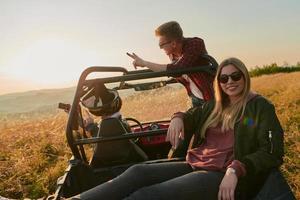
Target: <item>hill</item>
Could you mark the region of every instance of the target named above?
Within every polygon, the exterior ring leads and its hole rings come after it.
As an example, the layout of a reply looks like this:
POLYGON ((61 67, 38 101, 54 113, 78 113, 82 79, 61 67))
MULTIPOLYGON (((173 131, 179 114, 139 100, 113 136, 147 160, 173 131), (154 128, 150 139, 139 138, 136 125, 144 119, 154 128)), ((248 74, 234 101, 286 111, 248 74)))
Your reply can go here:
MULTIPOLYGON (((25 92, 15 93, 0 95, 0 115, 6 115, 27 114, 31 115, 32 112, 37 113, 44 113, 49 112, 53 113, 53 110, 58 107, 58 102, 72 103, 75 93, 76 87, 70 87, 72 88, 54 89, 50 89, 36 90, 25 92)), ((123 90, 118 92, 124 97, 132 95, 134 91, 128 90, 123 90)), ((116 85, 111 84, 111 87, 114 87, 116 85)))
POLYGON ((36 111, 40 111, 52 109, 56 108, 58 102, 69 102, 73 99, 75 90, 74 86, 73 88, 57 89, 50 89, 30 91, 21 93, 15 93, 3 95, 0 96, 0 113, 4 114, 22 113, 36 111))
MULTIPOLYGON (((49 89, 29 91, 27 92, 13 93, 4 95, 0 95, 0 114, 12 114, 36 112, 37 113, 49 112, 57 107, 58 102, 71 103, 74 97, 76 87, 70 87, 72 88, 56 89, 49 89)), ((268 74, 284 73, 288 73, 300 71, 299 63, 295 66, 291 66, 281 67, 274 63, 270 65, 266 65, 262 67, 258 67, 251 69, 249 73, 251 77, 255 77, 262 76, 268 74)), ((122 97, 126 97, 132 95, 132 91, 125 90, 120 91, 122 97)), ((107 84, 112 88, 116 86, 116 84, 107 84)))

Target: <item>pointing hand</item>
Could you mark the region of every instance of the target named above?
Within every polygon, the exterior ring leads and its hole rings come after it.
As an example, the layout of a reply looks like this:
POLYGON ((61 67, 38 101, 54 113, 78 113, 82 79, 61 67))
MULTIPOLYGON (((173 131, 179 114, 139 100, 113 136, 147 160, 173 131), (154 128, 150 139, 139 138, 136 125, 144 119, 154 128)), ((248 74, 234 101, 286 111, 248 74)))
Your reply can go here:
POLYGON ((135 69, 138 67, 145 67, 145 61, 134 53, 130 54, 131 53, 126 53, 127 55, 133 59, 133 65, 135 69))

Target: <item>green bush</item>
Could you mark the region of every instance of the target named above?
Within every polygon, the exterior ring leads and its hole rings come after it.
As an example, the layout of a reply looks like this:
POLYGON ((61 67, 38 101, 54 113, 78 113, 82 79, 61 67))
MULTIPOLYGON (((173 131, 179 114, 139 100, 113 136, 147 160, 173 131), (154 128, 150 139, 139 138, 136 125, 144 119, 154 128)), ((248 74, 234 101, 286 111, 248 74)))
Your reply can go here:
POLYGON ((255 68, 250 70, 250 72, 249 72, 251 77, 255 77, 267 74, 282 73, 288 73, 293 72, 300 71, 300 63, 298 62, 296 66, 286 66, 282 67, 277 65, 276 63, 272 63, 271 65, 266 65, 262 67, 255 67, 255 68))

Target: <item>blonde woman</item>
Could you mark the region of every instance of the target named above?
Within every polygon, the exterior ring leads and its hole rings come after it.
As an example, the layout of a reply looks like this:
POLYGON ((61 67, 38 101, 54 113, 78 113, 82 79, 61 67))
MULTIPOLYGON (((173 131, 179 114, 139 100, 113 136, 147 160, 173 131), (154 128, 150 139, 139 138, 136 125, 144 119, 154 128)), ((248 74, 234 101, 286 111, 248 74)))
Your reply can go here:
POLYGON ((219 66, 214 83, 215 101, 207 103, 201 108, 189 110, 187 113, 178 113, 174 115, 169 129, 167 138, 176 149, 179 142, 180 138, 191 137, 184 133, 195 133, 192 144, 192 149, 189 150, 186 157, 187 163, 191 165, 194 170, 223 171, 225 174, 217 185, 218 191, 215 195, 220 199, 232 199, 236 196, 243 199, 251 199, 257 195, 272 169, 277 168, 282 164, 283 150, 283 131, 275 112, 274 106, 265 98, 250 91, 250 78, 246 67, 243 62, 236 58, 230 58, 223 61, 219 66))
POLYGON ((246 67, 238 58, 230 58, 223 61, 219 66, 214 83, 215 100, 206 103, 201 107, 192 108, 185 113, 176 113, 172 118, 166 139, 177 149, 180 140, 191 137, 190 133, 194 133, 191 148, 187 153, 186 161, 149 164, 140 164, 132 166, 122 174, 111 181, 107 182, 80 195, 80 199, 168 199, 206 199, 217 199, 221 200, 228 199, 253 199, 261 188, 272 169, 277 168, 282 164, 283 148, 283 131, 275 113, 274 106, 265 98, 250 91, 250 78, 246 67))

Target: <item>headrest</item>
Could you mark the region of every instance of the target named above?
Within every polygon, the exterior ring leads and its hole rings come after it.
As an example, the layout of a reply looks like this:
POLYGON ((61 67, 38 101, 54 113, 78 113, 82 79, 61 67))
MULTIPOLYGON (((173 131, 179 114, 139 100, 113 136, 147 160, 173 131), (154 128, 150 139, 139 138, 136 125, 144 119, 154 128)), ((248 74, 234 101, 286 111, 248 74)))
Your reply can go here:
POLYGON ((122 102, 117 91, 112 89, 107 89, 103 83, 100 83, 91 88, 82 98, 81 96, 81 102, 83 106, 89 110, 89 112, 97 116, 104 116, 111 115, 120 110, 122 105, 122 102))

